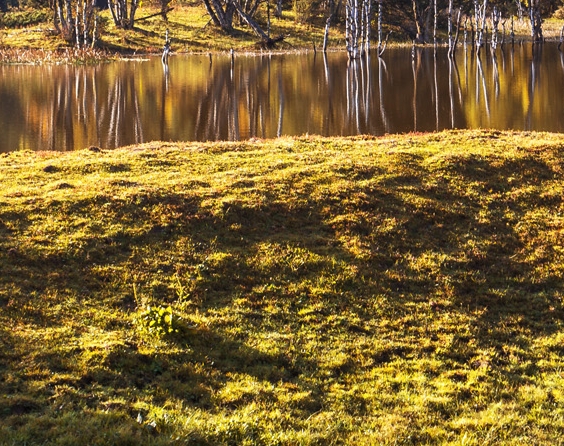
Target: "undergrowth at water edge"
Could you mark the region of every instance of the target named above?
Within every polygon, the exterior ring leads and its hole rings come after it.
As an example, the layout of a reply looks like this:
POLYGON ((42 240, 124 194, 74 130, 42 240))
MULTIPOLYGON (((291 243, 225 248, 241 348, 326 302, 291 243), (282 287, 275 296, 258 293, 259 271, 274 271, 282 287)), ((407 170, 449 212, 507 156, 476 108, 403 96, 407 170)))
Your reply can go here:
POLYGON ((411 444, 485 445, 561 444, 564 437, 563 321, 564 137, 555 134, 478 131, 455 131, 424 135, 322 139, 315 137, 229 143, 154 143, 114 150, 0 154, 0 445, 95 445, 246 444, 250 445, 411 444), (148 307, 164 311, 150 316, 167 330, 169 315, 179 318, 178 332, 153 337, 140 329, 138 318, 148 307))

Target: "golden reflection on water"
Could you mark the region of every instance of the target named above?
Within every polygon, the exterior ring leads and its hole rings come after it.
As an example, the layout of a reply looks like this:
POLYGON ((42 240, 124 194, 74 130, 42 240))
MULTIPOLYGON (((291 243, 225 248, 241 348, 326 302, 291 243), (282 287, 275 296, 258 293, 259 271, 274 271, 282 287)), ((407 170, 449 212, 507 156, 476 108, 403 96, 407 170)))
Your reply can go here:
POLYGON ((0 66, 0 152, 22 149, 41 150, 73 150, 93 145, 108 148, 154 140, 188 141, 197 140, 232 140, 306 134, 336 135, 371 134, 441 130, 447 128, 489 128, 564 132, 564 55, 552 44, 538 45, 503 46, 493 53, 487 47, 478 56, 469 48, 459 47, 454 61, 449 60, 444 49, 420 48, 388 49, 381 60, 376 57, 349 62, 345 53, 285 55, 238 56, 232 61, 228 56, 175 56, 170 59, 168 70, 164 70, 159 57, 141 61, 121 61, 90 67, 53 66, 0 66))

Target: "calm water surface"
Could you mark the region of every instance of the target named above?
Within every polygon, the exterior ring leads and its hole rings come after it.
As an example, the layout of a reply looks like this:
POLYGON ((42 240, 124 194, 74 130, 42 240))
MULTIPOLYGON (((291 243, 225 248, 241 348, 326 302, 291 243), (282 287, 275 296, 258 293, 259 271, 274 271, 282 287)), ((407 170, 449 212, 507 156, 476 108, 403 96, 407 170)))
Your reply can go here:
POLYGON ((491 128, 564 132, 564 56, 553 43, 536 48, 528 44, 498 49, 493 56, 488 48, 478 59, 473 52, 459 48, 454 62, 449 62, 445 49, 439 48, 435 56, 433 49, 388 49, 381 60, 376 57, 350 64, 345 53, 290 55, 238 56, 232 61, 228 56, 173 56, 166 73, 158 57, 143 61, 119 61, 92 67, 48 66, 0 66, 0 152, 22 149, 41 150, 72 150, 93 146, 108 148, 154 140, 181 141, 236 140, 254 137, 266 138, 284 135, 318 134, 327 136, 440 130, 451 128, 491 128))

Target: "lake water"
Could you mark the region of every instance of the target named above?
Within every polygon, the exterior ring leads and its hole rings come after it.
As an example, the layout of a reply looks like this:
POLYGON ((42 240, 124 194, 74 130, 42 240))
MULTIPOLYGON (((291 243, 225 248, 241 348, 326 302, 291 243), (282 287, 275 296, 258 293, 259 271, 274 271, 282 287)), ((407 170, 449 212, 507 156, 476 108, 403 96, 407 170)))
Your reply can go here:
POLYGON ((237 56, 233 59, 224 55, 172 56, 166 72, 158 57, 140 61, 119 61, 91 67, 56 66, 0 66, 0 153, 20 149, 41 150, 72 150, 94 146, 109 148, 154 140, 181 141, 238 140, 254 137, 267 138, 283 135, 319 134, 324 136, 430 131, 454 128, 489 128, 564 132, 564 55, 554 43, 534 47, 530 44, 506 45, 492 54, 489 48, 483 49, 479 58, 470 48, 458 47, 454 63, 448 60, 445 48, 387 49, 381 59, 375 56, 350 63, 345 53, 237 56))

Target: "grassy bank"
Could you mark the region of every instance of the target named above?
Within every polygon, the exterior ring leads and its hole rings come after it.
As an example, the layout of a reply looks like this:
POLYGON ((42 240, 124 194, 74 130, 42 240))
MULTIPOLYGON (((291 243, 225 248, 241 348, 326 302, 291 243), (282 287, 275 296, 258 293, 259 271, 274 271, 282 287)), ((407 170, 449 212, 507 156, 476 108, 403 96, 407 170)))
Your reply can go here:
POLYGON ((0 157, 0 445, 28 444, 93 445, 247 444, 251 445, 376 444, 561 444, 564 433, 563 323, 564 137, 552 134, 455 131, 427 135, 321 139, 312 137, 231 143, 148 144, 111 151, 95 149, 65 153, 14 152, 0 157))
MULTIPOLYGON (((234 34, 228 35, 213 26, 203 6, 199 4, 192 6, 175 3, 166 23, 160 15, 145 19, 159 11, 156 7, 146 4, 139 9, 136 15, 137 20, 134 30, 117 29, 113 24, 109 11, 102 11, 100 15, 100 38, 96 47, 104 53, 88 51, 73 56, 78 63, 95 62, 105 58, 123 55, 160 53, 163 47, 166 29, 169 29, 173 51, 177 54, 185 53, 222 52, 233 50, 239 53, 258 51, 256 44, 258 37, 246 26, 236 23, 234 34)), ((48 62, 67 63, 69 53, 68 44, 54 33, 50 11, 44 11, 41 17, 46 17, 47 21, 21 27, 0 29, 0 62, 9 63, 29 62, 34 63, 48 62)), ((286 9, 281 18, 272 18, 271 36, 286 35, 286 39, 279 44, 277 50, 284 51, 300 51, 322 48, 325 22, 324 17, 319 17, 306 24, 296 22, 294 12, 286 9)), ((345 50, 343 24, 334 24, 329 34, 328 45, 330 49, 345 50)), ((543 24, 544 36, 550 41, 558 40, 564 19, 548 19, 543 24)), ((515 22, 516 41, 530 41, 530 26, 527 20, 515 22)), ((412 44, 405 32, 398 28, 393 30, 391 44, 412 44)), ((257 19, 266 31, 266 18, 259 15, 257 19)), ((447 35, 441 35, 441 40, 446 43, 447 35)))
MULTIPOLYGON (((164 21, 160 15, 146 19, 142 19, 160 11, 156 7, 148 5, 140 8, 136 15, 138 19, 133 30, 123 30, 115 27, 108 11, 101 11, 101 30, 97 48, 106 51, 107 55, 117 54, 126 55, 160 53, 164 44, 165 32, 169 30, 174 53, 226 52, 232 49, 238 52, 254 52, 261 50, 255 45, 260 39, 247 27, 237 24, 232 35, 228 35, 212 25, 203 6, 176 5, 168 15, 168 21, 164 21)), ((41 53, 34 59, 30 50, 40 49, 54 54, 53 58, 69 45, 54 33, 51 21, 24 27, 0 29, 0 52, 0 62, 20 62, 6 50, 19 50, 34 62, 41 57, 41 53)), ((314 44, 318 48, 322 48, 324 28, 324 24, 303 24, 295 21, 293 12, 285 11, 281 19, 272 18, 271 36, 283 35, 287 37, 277 47, 277 51, 313 50, 314 44)), ((328 42, 330 48, 344 48, 344 31, 336 25, 331 31, 328 42)), ((266 24, 263 18, 259 19, 266 30, 266 24)))

